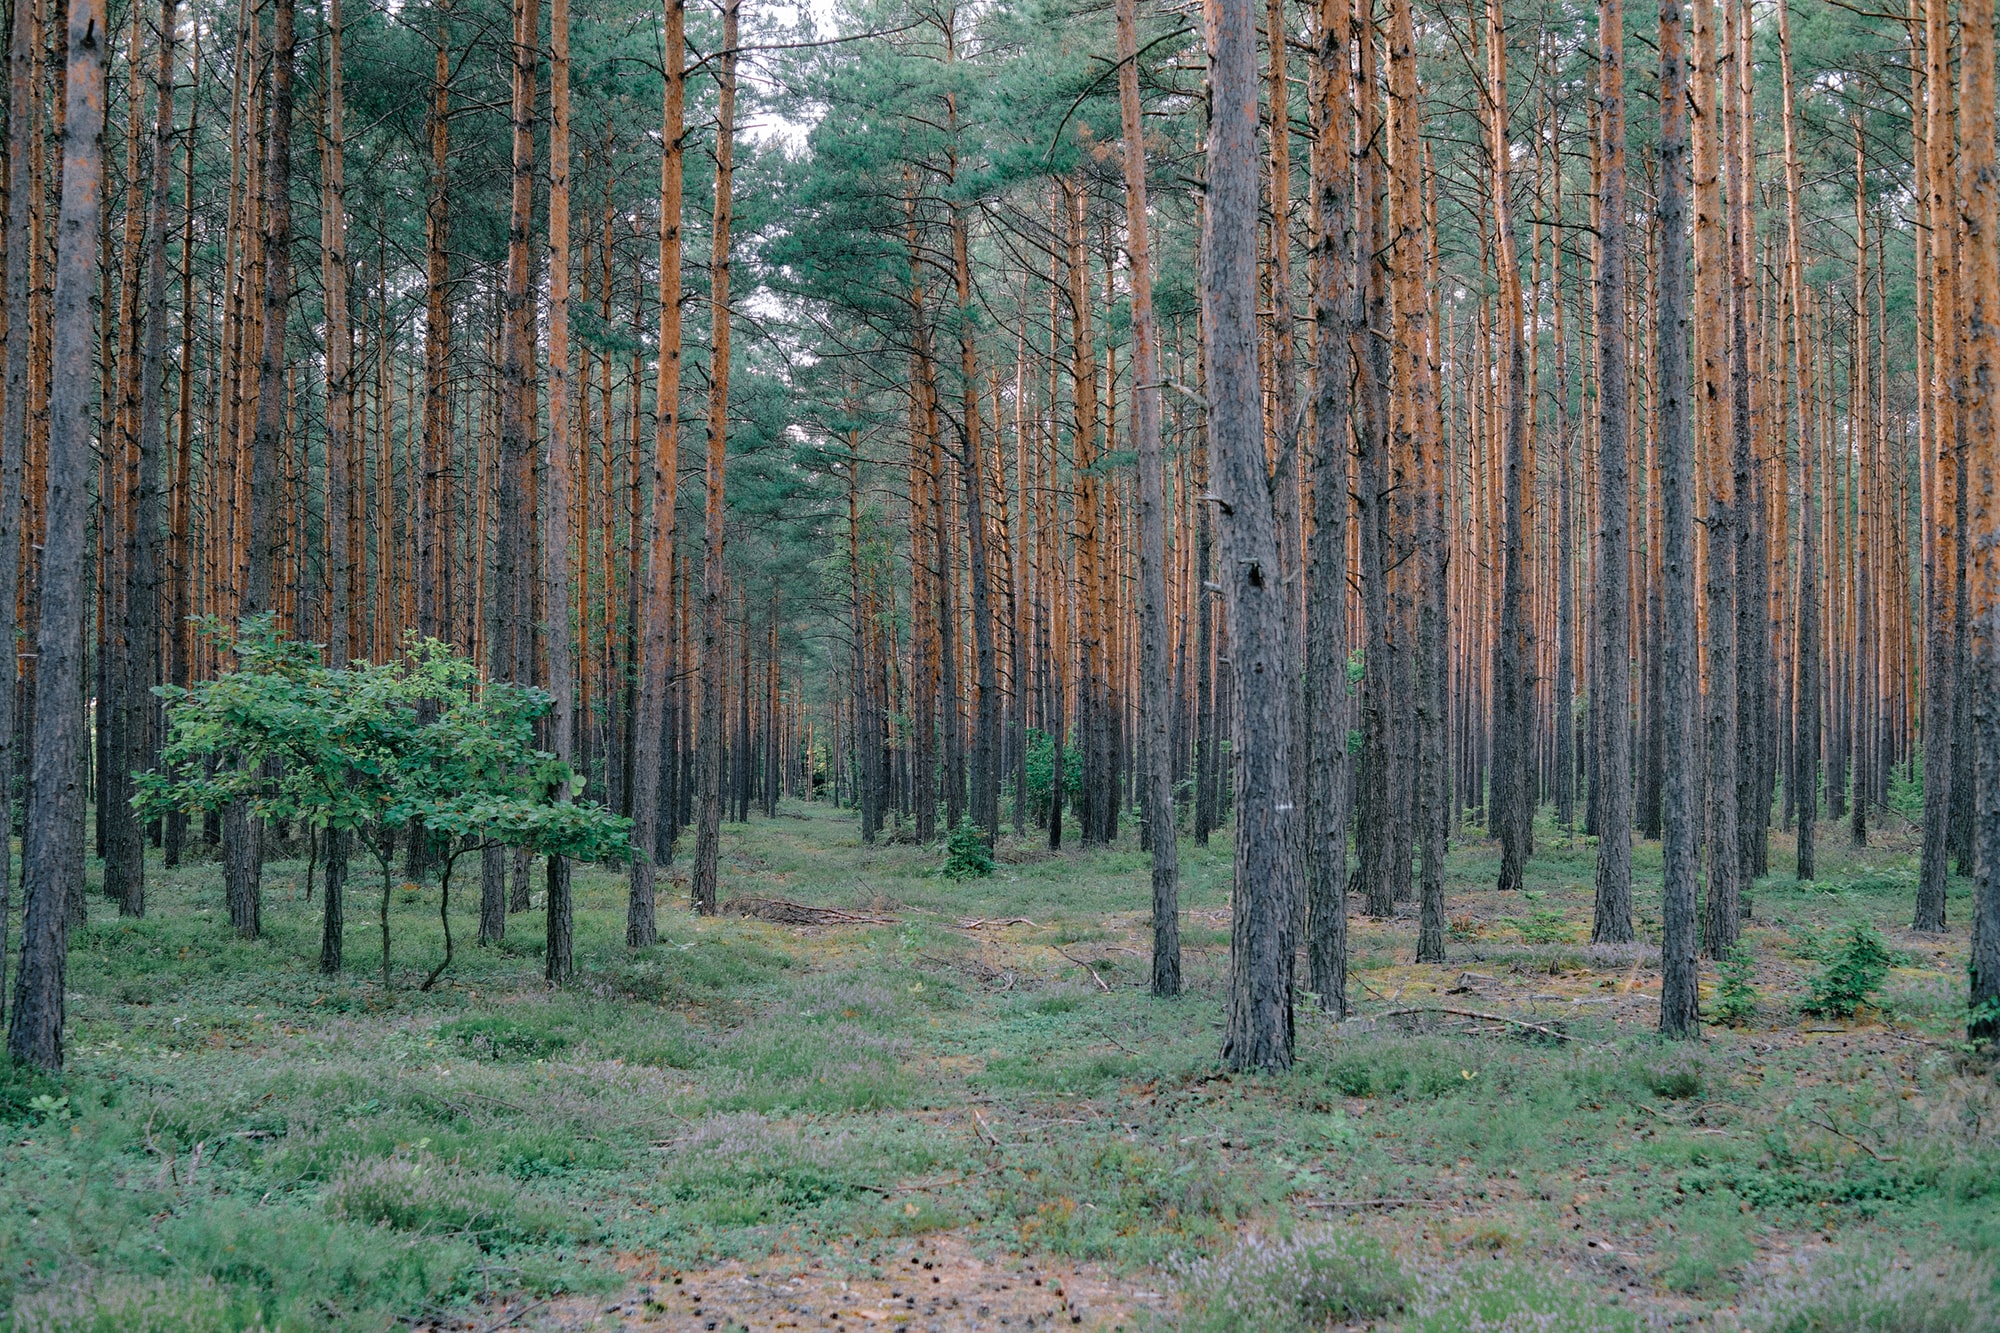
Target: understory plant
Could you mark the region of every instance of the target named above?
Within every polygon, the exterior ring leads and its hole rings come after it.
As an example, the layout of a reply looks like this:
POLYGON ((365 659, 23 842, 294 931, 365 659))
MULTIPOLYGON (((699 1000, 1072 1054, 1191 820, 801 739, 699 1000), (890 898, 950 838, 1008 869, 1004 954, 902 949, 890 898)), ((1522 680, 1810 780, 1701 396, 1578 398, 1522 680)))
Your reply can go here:
MULTIPOLYGON (((394 838, 399 831, 443 842, 440 913, 445 929, 446 957, 423 983, 427 990, 452 959, 448 900, 450 869, 464 853, 495 845, 546 855, 613 863, 628 859, 630 820, 574 798, 581 784, 566 761, 534 745, 534 725, 552 706, 547 691, 481 678, 475 666, 441 641, 410 637, 401 656, 380 664, 326 665, 317 645, 283 637, 267 615, 247 619, 231 637, 213 622, 208 627, 238 659, 235 669, 189 687, 160 686, 169 734, 157 770, 139 775, 134 805, 149 820, 177 810, 200 814, 244 802, 253 817, 353 838, 374 860, 380 873, 383 989, 391 987, 390 912, 394 838)), ((321 968, 338 971, 343 920, 339 877, 329 859, 321 968)))
POLYGON ((1829 1018, 1850 1018, 1877 993, 1886 979, 1893 959, 1881 937, 1872 925, 1858 919, 1850 923, 1838 946, 1824 961, 1818 973, 1810 981, 1810 995, 1801 1007, 1806 1013, 1829 1018))

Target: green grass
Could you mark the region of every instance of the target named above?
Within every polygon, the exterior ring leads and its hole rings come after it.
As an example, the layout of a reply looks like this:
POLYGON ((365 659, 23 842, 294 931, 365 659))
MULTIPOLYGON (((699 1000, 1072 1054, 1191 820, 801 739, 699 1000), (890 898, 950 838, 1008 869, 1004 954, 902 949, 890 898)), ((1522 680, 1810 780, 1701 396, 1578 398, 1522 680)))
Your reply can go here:
MULTIPOLYGON (((986 1251, 1064 1257, 1187 1293, 1174 1319, 1189 1327, 1317 1328, 1333 1317, 1410 1328, 1636 1328, 1642 1316, 1755 1309, 1758 1328, 1978 1328, 2000 1234, 2000 1084, 1954 1049, 1965 943, 1963 883, 1953 884, 1954 934, 1939 943, 1906 933, 1908 847, 1822 849, 1822 883, 1760 882, 1745 947, 1762 1005, 1739 1029, 1712 1028, 1699 1048, 1668 1048, 1651 1036, 1650 955, 1587 946, 1592 847, 1544 825, 1525 901, 1491 892, 1492 846, 1460 846, 1451 865, 1452 963, 1416 967, 1413 922, 1353 922, 1355 1024, 1298 1012, 1299 1066, 1284 1077, 1217 1077, 1228 947, 1226 838, 1182 848, 1186 995, 1170 1003, 1147 996, 1148 862, 1130 846, 1049 856, 1036 839, 1003 838, 992 877, 945 878, 941 848, 859 846, 846 812, 790 806, 787 818, 726 829, 722 892, 872 909, 896 925, 802 929, 664 907, 659 946, 625 950, 623 879, 591 868, 576 874, 578 982, 554 995, 540 984, 540 912, 511 916, 506 948, 471 947, 473 895, 456 894, 458 959, 435 992, 414 985, 442 955, 434 886, 392 892, 396 991, 381 993, 373 891, 352 883, 345 975, 317 975, 318 917, 296 862, 266 868, 265 939, 231 936, 213 862, 150 871, 148 918, 121 922, 100 898, 72 942, 70 1067, 59 1081, 11 1072, 0 1083, 0 1310, 17 1330, 378 1328, 476 1310, 489 1297, 621 1289, 615 1256, 643 1253, 674 1269, 795 1251, 860 1265, 893 1238, 953 1230, 986 1251), (1895 964, 1865 1019, 1830 1031, 1797 1008, 1850 919, 1882 931, 1895 964), (1786 1256, 1831 1246, 1943 1281, 1926 1323, 1882 1322, 1852 1286, 1785 1268, 1786 1256), (1365 1015, 1423 1003, 1517 1012, 1579 1038, 1368 1021, 1365 1015)), ((1658 939, 1658 848, 1640 843, 1634 875, 1641 935, 1658 939)))

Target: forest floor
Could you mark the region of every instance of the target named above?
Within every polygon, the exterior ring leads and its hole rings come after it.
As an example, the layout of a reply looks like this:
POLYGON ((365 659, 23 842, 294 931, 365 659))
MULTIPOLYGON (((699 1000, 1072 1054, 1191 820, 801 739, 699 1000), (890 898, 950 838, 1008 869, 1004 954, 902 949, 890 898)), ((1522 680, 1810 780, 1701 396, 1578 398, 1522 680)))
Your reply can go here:
MULTIPOLYGON (((416 986, 441 955, 436 885, 391 890, 395 992, 379 984, 379 880, 350 882, 345 975, 317 975, 318 904, 303 901, 304 864, 268 865, 262 941, 232 937, 212 861, 152 872, 145 920, 123 921, 99 898, 72 943, 69 1070, 59 1083, 8 1074, 0 1097, 0 1305, 16 1330, 453 1329, 1257 1329, 1628 1329, 1664 1324, 1783 1329, 1993 1329, 2000 1232, 2000 1082, 1959 1050, 1968 886, 1952 882, 1949 936, 1911 935, 1913 839, 1894 822, 1865 853, 1824 828, 1820 883, 1760 880, 1746 936, 1759 997, 1749 1021, 1682 1048, 1656 1040, 1657 949, 1588 947, 1592 847, 1544 826, 1525 894, 1494 894, 1497 848, 1467 840, 1450 864, 1451 964, 1416 966, 1414 917, 1353 923, 1352 1021, 1336 1025, 1302 1002, 1294 1072, 1227 1077, 1217 1067, 1228 960, 1228 841, 1183 846, 1185 997, 1148 997, 1147 860, 1130 846, 1059 854, 1009 836, 993 878, 946 880, 937 848, 860 846, 850 813, 788 803, 779 818, 724 829, 723 896, 839 908, 827 925, 686 913, 675 884, 653 950, 624 949, 622 877, 578 872, 577 984, 553 995, 540 984, 540 911, 512 916, 503 948, 472 947, 475 873, 454 884, 455 964, 430 994, 416 986), (1880 929, 1895 963, 1875 1003, 1847 1022, 1803 1015, 1800 1005, 1857 918, 1880 929)), ((1640 843, 1635 876, 1642 938, 1658 938, 1658 846, 1640 843)))

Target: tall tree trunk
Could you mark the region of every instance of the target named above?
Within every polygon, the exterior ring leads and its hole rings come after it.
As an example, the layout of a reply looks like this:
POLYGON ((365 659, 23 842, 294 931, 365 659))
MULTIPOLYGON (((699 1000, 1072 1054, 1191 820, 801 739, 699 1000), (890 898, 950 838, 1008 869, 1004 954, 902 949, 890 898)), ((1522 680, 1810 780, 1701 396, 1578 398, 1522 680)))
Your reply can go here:
POLYGON ((1380 91, 1375 71, 1376 35, 1372 9, 1356 3, 1357 31, 1362 158, 1357 174, 1362 198, 1357 208, 1365 227, 1356 254, 1368 257, 1362 309, 1357 326, 1359 386, 1357 520, 1365 641, 1363 656, 1362 705, 1363 738, 1356 799, 1357 858, 1368 914, 1382 919, 1394 914, 1398 818, 1393 801, 1400 758, 1393 740, 1395 700, 1392 661, 1395 655, 1389 591, 1391 564, 1389 509, 1391 494, 1389 469, 1390 315, 1384 256, 1390 240, 1384 209, 1380 149, 1380 91))
MULTIPOLYGON (((274 0, 275 15, 268 68, 270 120, 266 131, 262 251, 261 342, 257 382, 257 410, 251 448, 248 550, 241 613, 245 618, 272 609, 272 580, 283 552, 284 536, 277 518, 279 453, 285 445, 285 344, 291 292, 290 144, 293 106, 294 0, 274 0)), ((223 821, 225 885, 232 926, 245 938, 256 938, 261 932, 261 830, 253 824, 247 807, 239 801, 226 809, 223 821)))
POLYGON ((1166 491, 1161 447, 1159 354, 1152 298, 1152 259, 1147 203, 1146 161, 1137 63, 1136 0, 1118 0, 1116 19, 1127 231, 1134 344, 1132 428, 1139 465, 1140 579, 1140 704, 1143 729, 1144 809, 1152 857, 1152 993, 1163 998, 1179 994, 1181 987, 1178 917, 1177 840, 1173 794, 1172 682, 1167 606, 1166 491))
MULTIPOLYGON (((451 204, 449 99, 451 40, 449 3, 440 7, 427 131, 429 154, 429 187, 425 216, 425 328, 423 352, 424 389, 420 466, 416 502, 417 554, 417 629, 424 638, 442 639, 449 633, 444 588, 448 575, 446 495, 450 425, 449 405, 451 204)), ((412 879, 422 874, 425 838, 413 829, 411 843, 412 879)))
MULTIPOLYGON (((569 360, 570 204, 569 0, 551 0, 549 252, 549 423, 546 460, 547 494, 543 507, 542 574, 547 633, 548 688, 552 698, 550 745, 557 758, 569 762, 575 750, 575 665, 573 653, 570 577, 571 511, 575 444, 571 435, 573 382, 569 360)), ((545 976, 551 986, 565 986, 573 973, 573 915, 568 858, 551 855, 546 860, 545 976)), ((567 784, 556 798, 569 799, 567 784)))
MULTIPOLYGON (((38 0, 14 0, 9 60, 8 148, 9 182, 6 226, 6 312, 8 332, 5 348, 4 416, 0 416, 0 646, 16 642, 21 569, 21 534, 25 457, 29 447, 30 354, 35 335, 32 251, 42 184, 38 169, 41 101, 38 86, 38 0)), ((8 927, 12 903, 12 797, 18 759, 16 705, 18 654, 6 654, 0 664, 0 1011, 7 1005, 8 927)))
POLYGON ((1713 0, 1693 0, 1692 154, 1695 209, 1695 336, 1701 362, 1701 442, 1709 479, 1705 597, 1708 644, 1706 749, 1708 761, 1708 892, 1702 952, 1719 960, 1734 946, 1739 927, 1740 859, 1737 853, 1737 725, 1735 544, 1733 474, 1725 454, 1724 409, 1728 394, 1725 366, 1730 341, 1723 281, 1727 261, 1719 173, 1720 126, 1713 0))
MULTIPOLYGON (((536 341, 533 314, 530 237, 534 180, 533 134, 539 23, 539 0, 514 0, 512 43, 512 167, 507 256, 500 313, 499 422, 494 538, 485 634, 488 678, 526 683, 531 677, 526 597, 530 518, 525 510, 525 475, 530 467, 535 406, 533 382, 536 341)), ((490 946, 503 940, 508 909, 508 851, 494 844, 482 851, 479 942, 490 946)))
POLYGON ((702 603, 702 689, 698 763, 700 772, 699 819, 692 885, 695 911, 708 916, 716 911, 720 828, 722 817, 722 768, 724 741, 724 696, 727 689, 724 616, 724 540, 730 337, 729 280, 738 26, 741 0, 724 0, 722 45, 718 76, 720 94, 710 274, 713 330, 706 464, 706 490, 702 603))
POLYGON ((114 704, 120 714, 105 785, 109 803, 106 891, 119 902, 121 915, 144 915, 144 828, 131 807, 133 772, 150 766, 149 726, 158 652, 158 559, 159 495, 164 436, 161 375, 167 315, 166 225, 171 196, 177 0, 162 0, 155 81, 156 111, 151 179, 141 251, 145 258, 143 328, 128 348, 139 353, 131 380, 136 380, 136 484, 124 558, 123 629, 117 637, 124 661, 111 664, 110 671, 121 676, 114 704), (114 862, 122 872, 112 884, 114 862))
POLYGON ((1257 368, 1257 276, 1258 174, 1254 157, 1258 124, 1255 15, 1250 0, 1217 0, 1206 9, 1211 106, 1201 288, 1206 342, 1210 473, 1217 505, 1236 692, 1237 821, 1230 990, 1223 1060, 1236 1070, 1289 1068, 1293 1057, 1292 964, 1292 811, 1286 598, 1265 460, 1257 368))
POLYGON ((629 947, 646 947, 657 941, 654 878, 655 853, 672 854, 674 820, 661 820, 661 787, 665 763, 677 483, 681 344, 681 230, 685 89, 684 0, 665 0, 665 79, 659 237, 659 352, 651 490, 652 522, 645 567, 644 626, 639 696, 634 726, 632 813, 634 822, 626 939, 629 947))
POLYGON ((1493 220, 1499 275, 1503 449, 1502 588, 1496 673, 1489 822, 1497 827, 1502 853, 1498 889, 1520 891, 1530 846, 1534 810, 1530 715, 1534 699, 1532 630, 1529 623, 1524 514, 1533 477, 1524 476, 1528 404, 1522 300, 1516 233, 1509 192, 1509 167, 1512 151, 1508 128, 1507 36, 1502 0, 1488 0, 1488 94, 1493 220))
MULTIPOLYGON (((69 0, 62 142, 63 165, 49 349, 53 365, 78 369, 52 377, 46 475, 33 753, 25 820, 23 942, 8 1036, 9 1055, 16 1061, 54 1072, 63 1063, 64 985, 71 897, 82 895, 84 797, 80 759, 85 740, 82 695, 85 554, 96 386, 87 369, 95 360, 93 294, 96 284, 103 183, 103 133, 108 39, 103 0, 69 0)), ((281 27, 287 24, 289 0, 281 0, 281 27)))
POLYGON ((1592 940, 1601 944, 1632 941, 1631 872, 1632 807, 1630 697, 1630 555, 1628 541, 1629 467, 1627 433, 1627 363, 1625 333, 1625 213, 1623 0, 1599 0, 1600 189, 1599 252, 1597 277, 1599 550, 1600 566, 1596 573, 1598 675, 1592 705, 1603 717, 1598 774, 1599 841, 1592 940))
MULTIPOLYGON (((1726 30, 1734 56, 1726 67, 1723 123, 1732 244, 1731 365, 1731 434, 1734 445, 1739 764, 1737 768, 1738 832, 1742 882, 1747 886, 1763 873, 1770 805, 1767 776, 1772 769, 1769 682, 1768 572, 1758 400, 1762 363, 1756 280, 1758 268, 1753 193, 1755 189, 1749 6, 1741 0, 1726 11, 1732 18, 1726 30)), ((1743 898, 1738 910, 1748 911, 1748 898, 1743 898)))
POLYGON ((1694 583, 1694 474, 1689 412, 1688 314, 1689 254, 1686 211, 1688 148, 1686 112, 1687 81, 1680 0, 1666 0, 1660 8, 1660 182, 1656 206, 1660 233, 1655 314, 1663 589, 1661 698, 1662 740, 1662 980, 1660 1031, 1670 1038, 1692 1038, 1699 1034, 1698 963, 1699 782, 1697 773, 1698 625, 1694 583))
POLYGON ((1930 0, 1926 5, 1926 83, 1931 309, 1933 317, 1931 397, 1933 434, 1928 455, 1931 477, 1931 532, 1924 578, 1925 600, 1922 835, 1914 930, 1940 932, 1946 927, 1946 882, 1953 768, 1954 662, 1958 417, 1954 403, 1960 391, 1958 360, 1957 277, 1953 252, 1956 201, 1953 189, 1953 122, 1950 71, 1951 37, 1945 0, 1930 0))
POLYGON ((1795 393, 1801 482, 1800 548, 1795 604, 1797 623, 1791 772, 1786 775, 1786 786, 1796 817, 1796 876, 1802 881, 1814 878, 1814 838, 1818 809, 1820 742, 1819 526, 1816 485, 1816 451, 1812 442, 1813 389, 1799 223, 1799 201, 1803 186, 1797 139, 1788 4, 1778 1, 1785 153, 1787 237, 1786 278, 1791 326, 1790 349, 1795 393))
POLYGON ((1310 467, 1314 518, 1306 555, 1304 719, 1307 743, 1305 870, 1309 988, 1321 1008, 1338 1019, 1346 1016, 1348 755, 1347 598, 1351 345, 1357 313, 1353 272, 1355 231, 1351 147, 1354 125, 1350 67, 1353 40, 1350 0, 1320 0, 1315 105, 1320 108, 1313 150, 1315 395, 1310 467))
MULTIPOLYGON (((978 363, 969 233, 964 207, 954 191, 949 204, 960 353, 961 393, 961 473, 964 487, 977 684, 977 695, 971 771, 971 816, 990 846, 999 833, 1000 702, 988 556, 978 363)), ((955 182, 958 173, 957 138, 960 126, 956 92, 948 94, 949 178, 955 182)), ((947 33, 955 55, 955 34, 947 33)))
MULTIPOLYGON (((343 17, 341 0, 327 0, 326 97, 322 176, 322 286, 326 323, 327 435, 326 444, 328 505, 326 534, 329 587, 328 657, 330 665, 343 669, 356 649, 355 618, 358 613, 356 552, 352 549, 355 411, 345 188, 343 17)), ((350 849, 350 832, 329 826, 325 832, 325 864, 320 970, 329 976, 341 970, 344 940, 344 896, 350 849)))
POLYGON ((2000 174, 1995 165, 1995 57, 1993 0, 1961 0, 1963 141, 1962 171, 1968 197, 1964 207, 1967 287, 1967 434, 1974 451, 1967 477, 1972 493, 1968 574, 1973 643, 1967 687, 1974 692, 1972 741, 1976 752, 1977 790, 1974 917, 1970 966, 1968 1039, 1990 1046, 2000 1039, 2000 478, 1995 477, 1996 393, 2000 393, 2000 174))

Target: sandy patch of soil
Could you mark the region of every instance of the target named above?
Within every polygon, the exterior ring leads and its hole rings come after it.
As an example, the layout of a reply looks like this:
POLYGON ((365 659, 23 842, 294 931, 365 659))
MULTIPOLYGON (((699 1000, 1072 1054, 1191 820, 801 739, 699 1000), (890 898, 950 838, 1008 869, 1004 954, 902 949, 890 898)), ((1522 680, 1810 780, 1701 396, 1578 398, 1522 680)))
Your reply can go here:
POLYGON ((1126 1280, 1097 1267, 1058 1261, 981 1256, 956 1233, 936 1233, 871 1250, 858 1277, 849 1265, 804 1254, 785 1254, 753 1261, 730 1261, 710 1269, 673 1272, 633 1255, 623 1265, 633 1284, 617 1299, 567 1297, 535 1306, 520 1301, 489 1311, 486 1327, 600 1333, 774 1333, 780 1330, 848 1331, 906 1330, 910 1333, 1024 1333, 1064 1329, 1118 1333, 1135 1328, 1139 1313, 1167 1309, 1168 1296, 1139 1278, 1126 1280))

